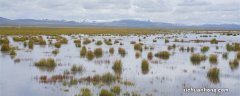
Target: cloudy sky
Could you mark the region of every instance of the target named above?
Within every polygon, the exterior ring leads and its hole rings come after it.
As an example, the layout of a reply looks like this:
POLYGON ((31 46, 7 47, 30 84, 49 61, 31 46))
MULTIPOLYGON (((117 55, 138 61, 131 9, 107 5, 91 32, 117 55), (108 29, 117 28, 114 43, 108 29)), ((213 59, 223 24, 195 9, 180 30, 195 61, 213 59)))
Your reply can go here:
POLYGON ((193 24, 216 23, 229 23, 240 24, 240 0, 0 0, 0 17, 3 17, 11 19, 41 19, 64 20, 70 20, 81 21, 85 20, 90 21, 107 21, 125 19, 150 20, 150 21, 161 22, 177 23, 184 24, 193 24))

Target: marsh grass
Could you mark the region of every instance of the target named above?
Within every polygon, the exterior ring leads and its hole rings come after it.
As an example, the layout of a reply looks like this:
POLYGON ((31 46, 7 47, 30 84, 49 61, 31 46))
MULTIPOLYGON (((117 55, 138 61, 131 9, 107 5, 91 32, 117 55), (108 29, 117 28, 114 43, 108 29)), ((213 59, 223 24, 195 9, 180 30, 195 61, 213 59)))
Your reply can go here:
POLYGON ((5 43, 3 45, 2 43, 1 51, 5 51, 6 52, 11 50, 9 49, 11 49, 9 44, 5 43))
POLYGON ((231 44, 227 43, 226 46, 227 51, 240 51, 240 43, 233 43, 231 44))
POLYGON ((86 45, 91 43, 92 42, 91 39, 87 38, 86 37, 83 41, 83 44, 86 45))
POLYGON ((90 89, 86 88, 82 88, 81 91, 81 95, 75 95, 78 96, 93 96, 90 89))
POLYGON ((126 52, 124 48, 120 48, 119 47, 118 52, 123 58, 126 54, 126 52))
POLYGON ((136 51, 135 56, 137 58, 141 57, 141 52, 140 51, 136 51))
POLYGON ((210 43, 213 44, 218 44, 218 42, 215 38, 211 40, 210 43))
POLYGON ((201 51, 202 53, 206 53, 209 49, 209 47, 207 46, 203 46, 202 48, 201 46, 201 51))
POLYGON ((84 67, 82 65, 78 65, 77 67, 77 65, 73 65, 71 68, 71 72, 74 74, 78 73, 82 73, 84 71, 84 67))
POLYGON ((170 55, 171 54, 167 51, 161 51, 157 53, 156 52, 155 57, 157 57, 165 60, 169 59, 170 55))
POLYGON ((234 70, 238 68, 239 64, 239 63, 238 59, 233 59, 235 60, 231 60, 229 61, 229 65, 232 71, 233 70, 234 70))
POLYGON ((169 40, 167 39, 165 39, 165 43, 169 43, 169 40))
POLYGON ((142 72, 143 74, 147 74, 149 71, 149 64, 147 60, 145 59, 143 59, 141 65, 142 72))
POLYGON ((217 64, 218 62, 217 55, 215 54, 211 54, 209 57, 209 62, 212 64, 217 64))
POLYGON ((10 52, 10 55, 15 56, 16 55, 16 51, 12 49, 10 52))
POLYGON ((23 42, 29 39, 25 36, 15 36, 14 38, 13 36, 13 41, 18 42, 23 42))
POLYGON ((208 79, 213 83, 215 84, 220 82, 219 77, 220 69, 219 69, 215 67, 211 68, 210 68, 207 74, 208 79))
POLYGON ((201 61, 205 61, 207 58, 204 54, 200 55, 202 54, 192 54, 190 58, 191 61, 193 65, 197 65, 201 63, 201 61))
POLYGON ((114 96, 114 94, 109 91, 105 89, 102 89, 99 95, 100 96, 114 96))
POLYGON ((100 40, 95 43, 97 45, 102 45, 102 41, 100 40))
POLYGON ((37 62, 35 62, 35 66, 40 67, 38 68, 50 69, 50 70, 54 69, 57 65, 54 59, 50 58, 45 59, 44 57, 43 59, 41 59, 37 62))
POLYGON ((87 53, 87 48, 84 46, 83 46, 80 51, 80 55, 81 57, 85 57, 87 53))
POLYGON ((86 56, 88 60, 93 60, 95 56, 93 52, 90 50, 88 52, 87 50, 86 56))
POLYGON ((102 48, 96 48, 94 51, 94 53, 97 58, 102 57, 103 53, 103 52, 102 48))
POLYGON ((34 40, 33 42, 32 40, 28 42, 28 47, 29 49, 33 49, 34 47, 34 40))
POLYGON ((134 45, 134 50, 141 51, 142 51, 142 44, 141 43, 137 43, 135 44, 134 45))
POLYGON ((109 50, 109 52, 110 54, 114 54, 114 48, 112 46, 109 50))
POLYGON ((227 60, 228 58, 228 53, 226 52, 222 54, 222 58, 227 60))
POLYGON ((111 87, 111 92, 112 92, 117 95, 119 95, 121 91, 121 89, 119 85, 114 86, 112 89, 111 87))
POLYGON ((153 53, 152 52, 148 52, 148 55, 147 56, 149 60, 152 60, 153 56, 153 53))
POLYGON ((56 55, 60 52, 59 51, 58 49, 54 49, 52 52, 52 54, 56 55))
POLYGON ((116 74, 121 75, 122 71, 122 64, 121 60, 116 60, 113 65, 112 68, 116 74))
POLYGON ((239 61, 240 59, 240 52, 239 50, 236 54, 236 57, 239 61))
POLYGON ((108 39, 104 39, 104 43, 107 45, 112 45, 112 40, 110 39, 106 40, 108 39))

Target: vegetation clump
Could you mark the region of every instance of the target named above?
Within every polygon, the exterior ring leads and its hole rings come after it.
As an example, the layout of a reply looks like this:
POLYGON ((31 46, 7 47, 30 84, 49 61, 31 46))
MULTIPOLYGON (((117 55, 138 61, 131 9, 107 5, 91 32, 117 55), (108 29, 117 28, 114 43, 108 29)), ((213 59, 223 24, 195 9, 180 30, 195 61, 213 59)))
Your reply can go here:
POLYGON ((197 65, 201 63, 201 61, 204 61, 208 58, 204 55, 198 54, 192 54, 190 58, 191 62, 195 65, 197 65))
POLYGON ((109 91, 105 89, 102 89, 99 95, 100 96, 114 96, 114 94, 109 91))
POLYGON ((84 45, 81 49, 80 54, 81 57, 85 57, 87 53, 87 49, 84 45))
POLYGON ((201 49, 202 54, 203 53, 206 53, 209 49, 209 47, 207 46, 203 46, 201 49))
POLYGON ((97 45, 102 45, 102 41, 100 40, 95 43, 97 45))
POLYGON ((218 44, 218 42, 215 38, 211 40, 210 43, 213 44, 218 44))
POLYGON ((115 86, 112 88, 111 87, 111 92, 112 92, 117 95, 119 95, 121 91, 121 90, 120 86, 117 85, 115 86))
POLYGON ((143 60, 142 61, 141 66, 142 72, 143 74, 147 74, 149 71, 149 64, 147 60, 145 59, 143 60))
POLYGON ((141 56, 141 52, 139 51, 138 50, 135 54, 135 57, 138 58, 141 56))
POLYGON ((227 51, 240 51, 240 43, 235 43, 231 44, 227 43, 226 46, 227 51))
POLYGON ((214 83, 218 83, 220 81, 219 78, 219 74, 220 72, 219 71, 221 70, 215 67, 214 68, 210 68, 207 74, 208 79, 212 82, 214 83))
POLYGON ((169 60, 170 54, 168 51, 162 51, 157 53, 156 52, 155 57, 156 57, 167 60, 168 58, 169 60))
POLYGON ((84 43, 86 45, 91 43, 91 40, 89 38, 85 38, 83 41, 83 45, 84 43))
POLYGON ((217 55, 215 54, 211 54, 209 58, 209 62, 212 64, 217 64, 218 60, 217 59, 217 55))
POLYGON ((141 51, 142 51, 142 44, 141 43, 137 43, 135 44, 134 45, 134 50, 141 51))
POLYGON ((124 57, 126 54, 126 52, 124 48, 119 48, 118 51, 119 54, 124 57))
POLYGON ((107 45, 112 45, 112 40, 110 39, 106 40, 108 39, 104 39, 104 43, 107 45))
POLYGON ((92 96, 91 90, 87 88, 82 88, 81 90, 81 94, 77 94, 76 96, 92 96))
POLYGON ((115 73, 120 75, 122 72, 122 64, 121 60, 116 60, 114 63, 113 67, 112 65, 112 69, 113 69, 115 73))
POLYGON ((60 50, 56 49, 52 51, 52 54, 56 55, 60 52, 58 51, 60 50))
POLYGON ((228 53, 226 52, 227 53, 223 53, 222 56, 223 59, 228 59, 228 53))
POLYGON ((240 59, 240 51, 238 51, 236 56, 239 61, 240 59))
POLYGON ((86 56, 88 60, 93 60, 95 56, 94 57, 94 53, 90 50, 88 52, 87 50, 86 56))
POLYGON ((15 50, 11 50, 10 53, 10 55, 15 56, 16 55, 16 51, 15 50))
POLYGON ((9 44, 4 43, 3 45, 2 43, 1 51, 10 51, 11 48, 10 48, 9 44))
POLYGON ((239 61, 236 59, 232 60, 230 60, 229 63, 229 65, 232 70, 237 69, 239 65, 239 61))
POLYGON ((83 72, 84 69, 83 66, 79 65, 80 66, 74 65, 71 67, 71 72, 74 74, 83 72))
POLYGON ((152 52, 148 52, 148 55, 147 56, 149 60, 152 60, 153 56, 153 53, 152 52))
POLYGON ((169 40, 167 39, 165 39, 165 43, 169 43, 169 40))
POLYGON ((102 48, 96 48, 94 51, 95 56, 98 58, 102 56, 103 54, 102 48))
POLYGON ((51 69, 56 67, 57 65, 54 59, 50 58, 45 59, 44 57, 43 59, 40 59, 37 63, 36 61, 35 66, 45 68, 51 68, 51 69))
POLYGON ((109 51, 110 54, 114 54, 114 48, 110 48, 109 51))
POLYGON ((57 42, 53 45, 57 48, 60 48, 61 46, 61 42, 57 42))
POLYGON ((14 39, 13 40, 16 42, 23 42, 29 39, 25 36, 16 36, 12 38, 14 39))

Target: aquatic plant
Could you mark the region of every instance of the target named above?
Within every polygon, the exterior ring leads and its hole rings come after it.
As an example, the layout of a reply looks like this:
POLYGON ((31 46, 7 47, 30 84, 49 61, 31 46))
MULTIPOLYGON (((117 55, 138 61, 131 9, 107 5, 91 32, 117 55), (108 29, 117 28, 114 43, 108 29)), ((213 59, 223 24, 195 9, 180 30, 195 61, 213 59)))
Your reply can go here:
POLYGON ((206 53, 209 49, 209 47, 208 46, 204 46, 202 47, 201 48, 201 52, 206 53))
POLYGON ((117 60, 114 62, 114 66, 113 64, 112 68, 116 74, 121 75, 122 71, 122 64, 121 60, 117 60))
POLYGON ((90 50, 88 52, 87 50, 86 56, 88 60, 93 60, 95 56, 94 57, 94 53, 90 50))
POLYGON ((83 66, 79 65, 80 66, 74 65, 71 67, 71 72, 74 74, 83 72, 84 70, 83 66))
POLYGON ((56 49, 52 51, 52 54, 56 55, 60 52, 58 51, 60 50, 56 49))
POLYGON ((141 51, 142 51, 142 44, 141 43, 137 43, 135 44, 134 45, 134 50, 141 51))
POLYGON ((57 65, 54 59, 50 58, 44 59, 46 58, 43 58, 41 59, 37 62, 35 62, 35 66, 45 68, 50 68, 51 69, 56 67, 57 65))
POLYGON ((10 51, 11 48, 10 48, 9 44, 4 43, 3 45, 2 43, 1 51, 10 51))
POLYGON ((236 59, 232 60, 230 60, 229 63, 230 68, 233 70, 237 69, 239 65, 239 61, 236 59))
POLYGON ((102 89, 99 95, 100 96, 114 96, 114 94, 105 89, 102 89))
POLYGON ((60 48, 61 46, 61 42, 57 42, 53 45, 57 48, 60 48))
POLYGON ((16 42, 23 42, 29 39, 25 36, 16 36, 12 38, 14 39, 13 40, 16 42))
POLYGON ((75 45, 77 43, 81 43, 81 40, 74 40, 75 45))
POLYGON ((76 95, 79 96, 92 96, 92 94, 90 90, 91 89, 86 88, 82 88, 81 91, 81 95, 76 95))
POLYGON ((149 71, 149 64, 147 60, 145 59, 143 59, 141 65, 142 72, 143 74, 147 74, 149 71))
POLYGON ((210 43, 213 44, 218 44, 218 42, 215 38, 211 40, 210 43))
POLYGON ((119 48, 118 51, 119 54, 124 57, 126 54, 126 52, 124 48, 119 48))
POLYGON ((110 48, 109 51, 110 54, 114 54, 114 48, 110 48))
POLYGON ((190 59, 192 63, 192 64, 196 65, 200 64, 201 61, 205 61, 207 57, 205 55, 197 54, 192 54, 190 58, 190 59))
POLYGON ((213 83, 215 83, 215 84, 219 82, 220 81, 219 78, 219 74, 220 72, 219 71, 221 70, 215 67, 212 68, 210 68, 207 74, 208 79, 213 83))
POLYGON ((33 49, 34 47, 34 41, 29 41, 28 44, 29 49, 33 49))
POLYGON ((209 62, 212 64, 217 64, 218 61, 217 56, 216 54, 211 54, 209 58, 209 62))
POLYGON ((98 58, 102 56, 103 54, 102 48, 96 48, 94 51, 95 56, 98 58))
POLYGON ((80 51, 80 55, 81 57, 85 57, 87 52, 87 48, 84 46, 83 46, 80 51))
POLYGON ((97 45, 102 45, 102 41, 100 40, 95 43, 97 45))
POLYGON ((16 51, 15 50, 11 50, 10 53, 10 55, 15 56, 16 55, 16 51))
POLYGON ((156 52, 155 57, 156 57, 167 60, 168 58, 169 60, 170 54, 168 51, 161 51, 157 53, 156 52))
POLYGON ((102 82, 107 83, 105 84, 109 84, 113 82, 117 79, 116 76, 112 75, 114 74, 108 73, 106 73, 102 75, 101 78, 102 82))
POLYGON ((226 50, 229 51, 240 51, 240 43, 233 43, 231 44, 227 43, 226 46, 226 50))
POLYGON ((148 55, 147 56, 149 60, 152 60, 153 56, 153 53, 152 52, 148 52, 148 55))
POLYGON ((115 94, 119 95, 121 91, 121 89, 119 85, 114 86, 112 89, 111 87, 111 92, 113 92, 115 94))
POLYGON ((91 43, 91 40, 89 38, 85 38, 83 41, 83 45, 84 43, 86 45, 91 43))
POLYGON ((228 59, 228 53, 226 52, 222 54, 222 58, 224 59, 228 59))

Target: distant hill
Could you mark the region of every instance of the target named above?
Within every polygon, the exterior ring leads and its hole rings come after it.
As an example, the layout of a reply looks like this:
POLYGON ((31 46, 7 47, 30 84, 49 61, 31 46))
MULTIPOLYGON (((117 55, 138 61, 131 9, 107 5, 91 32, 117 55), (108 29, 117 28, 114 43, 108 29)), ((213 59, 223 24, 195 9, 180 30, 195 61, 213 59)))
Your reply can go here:
POLYGON ((135 20, 123 20, 107 22, 78 22, 74 21, 56 20, 50 20, 44 19, 46 20, 25 19, 17 19, 13 20, 1 17, 0 18, 0 26, 35 26, 44 27, 114 27, 133 28, 154 28, 173 29, 203 29, 230 30, 240 30, 240 25, 236 24, 212 24, 194 25, 188 25, 176 24, 160 22, 143 21, 135 20))

